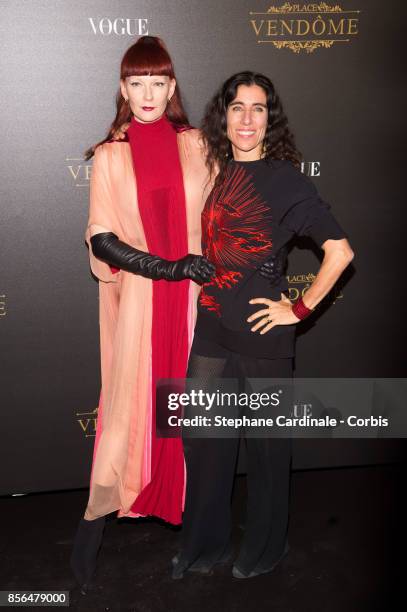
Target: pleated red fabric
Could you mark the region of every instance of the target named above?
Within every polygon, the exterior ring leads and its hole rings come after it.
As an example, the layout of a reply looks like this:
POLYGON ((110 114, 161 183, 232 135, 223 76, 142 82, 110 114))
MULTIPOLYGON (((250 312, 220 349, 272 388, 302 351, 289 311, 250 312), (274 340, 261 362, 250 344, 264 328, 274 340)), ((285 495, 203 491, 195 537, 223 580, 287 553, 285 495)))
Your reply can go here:
MULTIPOLYGON (((188 294, 190 281, 170 282, 161 280, 153 282, 152 346, 152 438, 151 481, 139 494, 130 511, 135 513, 158 516, 173 524, 181 523, 184 486, 184 458, 181 438, 157 438, 155 433, 156 403, 155 384, 161 378, 185 378, 188 356, 188 294)), ((177 133, 164 115, 157 121, 150 124, 142 124, 133 119, 128 130, 128 135, 134 166, 138 198, 138 205, 149 252, 171 260, 179 259, 188 253, 187 221, 183 177, 177 142, 177 133)))

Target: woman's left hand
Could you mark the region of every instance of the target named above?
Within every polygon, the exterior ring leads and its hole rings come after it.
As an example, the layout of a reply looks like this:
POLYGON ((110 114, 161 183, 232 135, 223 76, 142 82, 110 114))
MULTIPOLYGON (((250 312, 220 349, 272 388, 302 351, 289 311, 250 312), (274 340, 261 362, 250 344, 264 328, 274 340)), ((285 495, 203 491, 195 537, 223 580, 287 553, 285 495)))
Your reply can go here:
POLYGON ((247 320, 249 323, 260 318, 260 320, 250 330, 255 333, 258 329, 263 328, 260 332, 260 335, 266 334, 269 330, 278 325, 289 325, 297 323, 301 320, 297 318, 292 311, 292 302, 281 292, 281 301, 275 301, 265 298, 255 298, 249 301, 250 304, 265 304, 267 308, 258 311, 250 316, 247 320))

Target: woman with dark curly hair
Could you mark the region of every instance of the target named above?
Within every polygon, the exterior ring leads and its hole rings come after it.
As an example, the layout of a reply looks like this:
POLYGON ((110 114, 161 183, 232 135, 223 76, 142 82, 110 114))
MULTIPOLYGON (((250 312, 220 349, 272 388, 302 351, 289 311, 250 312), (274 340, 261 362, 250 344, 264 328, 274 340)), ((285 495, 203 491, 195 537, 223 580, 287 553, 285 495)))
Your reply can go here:
MULTIPOLYGON (((202 218, 202 252, 216 267, 216 277, 203 285, 199 298, 198 315, 188 368, 188 377, 198 379, 203 387, 213 378, 234 377, 240 380, 251 378, 292 378, 296 324, 310 314, 329 291, 353 258, 353 253, 344 232, 320 197, 311 181, 299 171, 301 156, 297 149, 279 98, 271 81, 264 75, 247 71, 234 75, 225 82, 207 107, 202 130, 207 149, 207 163, 214 185, 204 207, 202 218), (294 235, 311 237, 325 255, 315 280, 305 296, 293 304, 286 295, 287 287, 284 272, 286 245, 294 235), (264 278, 260 269, 268 259, 272 280, 264 278)), ((187 485, 181 550, 173 560, 173 578, 181 578, 186 570, 210 573, 214 565, 230 558, 231 498, 239 438, 216 439, 184 437, 184 448, 187 470, 187 485)), ((247 578, 271 571, 288 551, 287 541, 291 445, 290 438, 248 438, 246 438, 248 487, 247 517, 242 544, 232 570, 234 578, 247 578)))

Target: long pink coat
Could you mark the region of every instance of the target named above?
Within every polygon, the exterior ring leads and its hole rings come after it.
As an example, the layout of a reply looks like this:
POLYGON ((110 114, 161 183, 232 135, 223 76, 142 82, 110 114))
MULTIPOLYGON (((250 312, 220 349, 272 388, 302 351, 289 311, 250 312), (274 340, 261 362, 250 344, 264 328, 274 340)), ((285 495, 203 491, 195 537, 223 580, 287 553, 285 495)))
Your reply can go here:
MULTIPOLYGON (((102 383, 89 498, 85 514, 88 521, 118 510, 118 516, 137 516, 129 510, 140 492, 151 480, 151 364, 152 290, 152 281, 122 270, 113 275, 109 265, 93 256, 90 241, 91 235, 109 230, 125 242, 140 250, 148 251, 137 202, 137 192, 130 145, 126 142, 110 142, 97 148, 94 158, 91 183, 89 219, 85 237, 89 247, 90 265, 93 273, 99 281, 101 371, 102 383)), ((201 212, 210 188, 199 131, 194 129, 178 133, 177 138, 181 165, 183 173, 187 215, 189 253, 201 254, 201 212)), ((189 346, 191 345, 196 314, 196 302, 199 286, 190 281, 188 316, 189 346)))

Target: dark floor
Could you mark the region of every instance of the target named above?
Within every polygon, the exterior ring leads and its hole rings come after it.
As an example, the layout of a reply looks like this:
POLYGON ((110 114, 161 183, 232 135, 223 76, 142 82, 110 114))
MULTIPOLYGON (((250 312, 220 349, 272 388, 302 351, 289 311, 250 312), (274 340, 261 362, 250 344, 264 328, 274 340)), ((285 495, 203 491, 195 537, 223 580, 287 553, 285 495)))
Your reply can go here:
MULTIPOLYGON (((401 579, 407 568, 401 553, 401 537, 406 516, 401 501, 403 470, 399 465, 380 466, 293 472, 289 537, 290 553, 272 574, 245 580, 231 578, 231 566, 219 567, 213 576, 187 575, 183 580, 173 581, 169 573, 170 559, 176 551, 179 531, 152 520, 112 519, 107 524, 93 591, 83 596, 74 588, 68 563, 73 536, 87 500, 87 490, 32 495, 0 499, 0 590, 58 589, 71 591, 71 609, 83 611, 181 612, 185 611, 234 612, 248 610, 282 612, 374 612, 406 609, 405 604, 396 608, 397 594, 405 586, 401 579)), ((237 543, 244 512, 245 476, 237 477, 234 499, 235 537, 237 543)))

